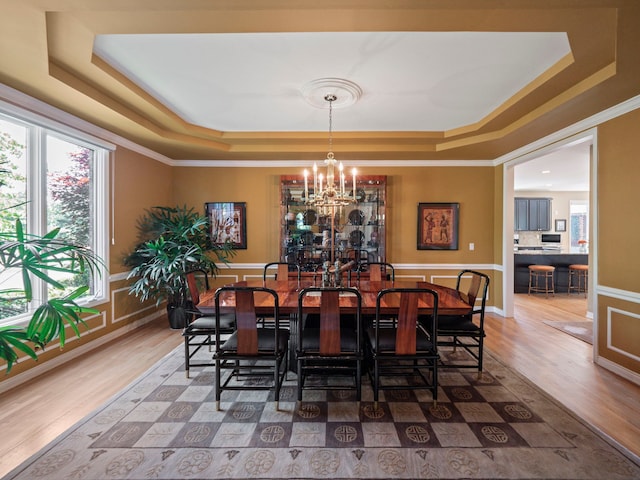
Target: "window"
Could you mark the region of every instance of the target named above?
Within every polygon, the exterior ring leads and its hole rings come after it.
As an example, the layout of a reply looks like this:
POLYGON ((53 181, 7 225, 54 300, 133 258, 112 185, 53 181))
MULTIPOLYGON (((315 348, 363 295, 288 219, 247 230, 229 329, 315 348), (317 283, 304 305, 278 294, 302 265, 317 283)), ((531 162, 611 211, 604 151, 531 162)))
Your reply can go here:
POLYGON ((589 206, 587 200, 570 200, 570 246, 572 251, 578 250, 581 246, 580 242, 589 242, 589 227, 588 223, 589 213, 589 206))
MULTIPOLYGON (((43 235, 55 228, 60 228, 59 238, 91 248, 106 264, 108 260, 107 215, 108 149, 98 141, 85 135, 0 102, 0 232, 15 232, 16 219, 20 220, 29 234, 43 235)), ((22 300, 5 301, 0 310, 0 324, 15 323, 52 295, 59 296, 84 285, 90 286, 89 292, 79 303, 86 304, 105 300, 108 280, 106 271, 95 278, 88 274, 76 278, 56 277, 67 289, 64 293, 57 289, 47 291, 46 284, 32 277, 34 300, 30 306, 22 300)), ((8 269, 0 274, 0 290, 23 287, 18 271, 8 269)))

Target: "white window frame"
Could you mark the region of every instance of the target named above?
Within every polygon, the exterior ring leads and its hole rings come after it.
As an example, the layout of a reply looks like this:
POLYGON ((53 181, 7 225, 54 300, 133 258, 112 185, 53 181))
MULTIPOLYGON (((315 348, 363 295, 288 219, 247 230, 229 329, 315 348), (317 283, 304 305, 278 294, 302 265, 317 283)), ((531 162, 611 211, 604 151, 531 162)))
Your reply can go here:
MULTIPOLYGON (((29 147, 27 161, 27 177, 28 221, 27 230, 35 234, 46 234, 46 217, 44 212, 46 197, 46 136, 51 135, 75 143, 93 150, 94 199, 92 207, 95 213, 93 220, 93 237, 94 252, 102 261, 99 272, 94 278, 94 295, 82 299, 78 304, 91 307, 108 301, 109 283, 108 267, 109 263, 109 221, 110 215, 109 192, 109 165, 111 153, 116 149, 114 145, 60 122, 25 109, 17 105, 0 100, 0 112, 27 127, 29 147), (45 200, 33 201, 38 198, 45 200)), ((28 313, 0 320, 0 325, 12 325, 26 323, 32 314, 28 313)), ((33 278, 34 288, 40 298, 47 298, 46 285, 37 278, 33 278)))
POLYGON ((571 249, 576 247, 572 247, 574 239, 577 242, 581 238, 573 238, 573 232, 571 227, 572 223, 572 216, 576 210, 582 210, 582 206, 584 208, 586 215, 585 236, 584 240, 589 241, 590 224, 589 226, 590 211, 589 213, 590 208, 589 199, 583 200, 569 200, 569 216, 568 220, 569 240, 569 245, 571 249))

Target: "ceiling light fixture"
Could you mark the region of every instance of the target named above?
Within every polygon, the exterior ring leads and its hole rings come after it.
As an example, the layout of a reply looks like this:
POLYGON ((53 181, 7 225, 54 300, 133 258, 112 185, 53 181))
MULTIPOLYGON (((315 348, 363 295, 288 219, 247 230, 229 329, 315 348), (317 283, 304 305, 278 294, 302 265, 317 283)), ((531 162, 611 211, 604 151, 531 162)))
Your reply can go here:
POLYGON ((337 166, 338 176, 336 184, 336 160, 333 151, 332 139, 333 104, 337 99, 336 94, 330 93, 323 98, 329 103, 329 147, 326 159, 323 161, 326 165, 326 176, 318 172, 317 164, 314 161, 313 170, 313 187, 312 194, 309 193, 309 172, 305 169, 303 173, 304 177, 304 200, 307 205, 312 205, 318 207, 321 211, 321 213, 334 214, 335 207, 341 207, 352 203, 356 203, 356 190, 357 172, 355 168, 352 171, 352 191, 348 195, 346 189, 346 177, 342 161, 337 166))
POLYGON ((342 266, 336 254, 336 217, 345 218, 342 211, 344 206, 358 203, 357 190, 357 172, 354 167, 348 180, 342 163, 338 163, 333 152, 333 105, 347 106, 355 103, 362 93, 359 87, 355 84, 346 80, 330 78, 317 80, 309 83, 303 90, 303 94, 309 103, 319 107, 318 96, 320 89, 324 89, 323 96, 324 106, 328 103, 329 117, 329 148, 324 162, 326 166, 326 176, 319 172, 317 164, 313 164, 312 180, 308 171, 304 170, 304 186, 303 201, 307 207, 314 207, 320 214, 330 217, 330 231, 328 255, 323 262, 322 279, 322 285, 339 285, 341 272, 352 267, 353 261, 342 266))

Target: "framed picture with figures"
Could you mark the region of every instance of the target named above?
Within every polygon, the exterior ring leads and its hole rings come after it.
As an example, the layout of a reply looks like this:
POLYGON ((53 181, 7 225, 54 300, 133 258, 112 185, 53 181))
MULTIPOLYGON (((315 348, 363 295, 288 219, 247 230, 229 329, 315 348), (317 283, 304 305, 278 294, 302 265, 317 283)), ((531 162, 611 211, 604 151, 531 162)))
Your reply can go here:
POLYGON ((210 224, 210 234, 213 245, 221 245, 229 242, 234 249, 247 249, 246 224, 246 203, 242 202, 210 202, 205 204, 205 212, 210 224))
POLYGON ((459 207, 459 203, 419 203, 418 210, 417 247, 418 250, 458 250, 458 237, 459 207))

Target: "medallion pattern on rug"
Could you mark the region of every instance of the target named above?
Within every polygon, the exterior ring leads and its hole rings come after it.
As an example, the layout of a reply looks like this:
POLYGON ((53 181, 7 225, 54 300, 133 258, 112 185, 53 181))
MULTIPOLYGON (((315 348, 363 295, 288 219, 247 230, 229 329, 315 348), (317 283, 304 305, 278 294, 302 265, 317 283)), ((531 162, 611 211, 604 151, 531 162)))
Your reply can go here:
POLYGON ((216 410, 213 385, 214 373, 212 366, 192 371, 192 379, 185 378, 180 347, 126 390, 10 474, 7 479, 193 479, 283 478, 378 479, 386 478, 571 479, 640 479, 640 468, 527 381, 487 354, 485 373, 441 369, 437 405, 432 401, 431 394, 411 389, 384 391, 376 407, 368 379, 363 386, 363 399, 358 404, 350 391, 305 391, 303 403, 296 402, 295 375, 291 373, 281 393, 280 410, 276 411, 272 393, 247 391, 223 393, 221 411, 216 410))

